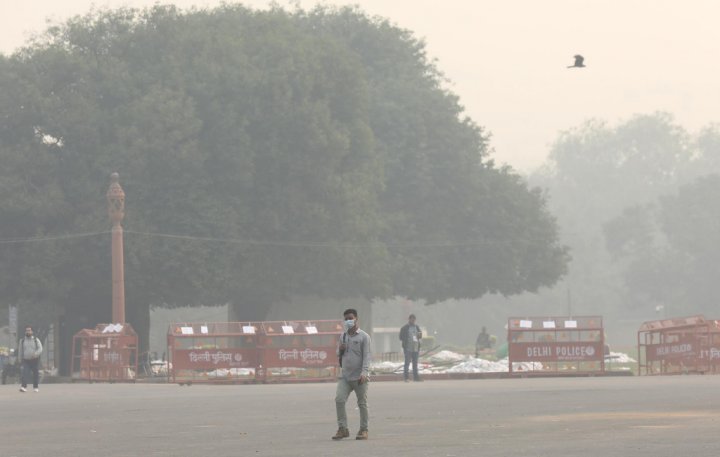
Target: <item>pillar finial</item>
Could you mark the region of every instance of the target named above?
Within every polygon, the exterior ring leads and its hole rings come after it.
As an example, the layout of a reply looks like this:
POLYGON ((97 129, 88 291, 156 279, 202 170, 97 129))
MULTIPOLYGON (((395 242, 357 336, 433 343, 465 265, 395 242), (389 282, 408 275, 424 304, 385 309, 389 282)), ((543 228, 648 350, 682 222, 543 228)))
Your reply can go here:
POLYGON ((111 174, 111 183, 107 192, 107 196, 109 216, 114 225, 119 225, 124 217, 124 211, 125 195, 123 190, 119 183, 119 174, 115 172, 111 174))

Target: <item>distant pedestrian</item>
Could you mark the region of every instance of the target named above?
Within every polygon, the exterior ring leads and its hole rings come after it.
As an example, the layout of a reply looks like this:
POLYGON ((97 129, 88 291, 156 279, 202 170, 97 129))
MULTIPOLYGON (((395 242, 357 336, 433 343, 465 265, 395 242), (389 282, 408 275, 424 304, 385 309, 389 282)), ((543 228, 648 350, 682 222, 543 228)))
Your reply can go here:
POLYGON ((486 332, 486 327, 483 326, 476 340, 475 351, 475 357, 477 358, 479 357, 479 353, 487 349, 491 348, 492 344, 490 335, 486 332))
POLYGON ((416 323, 416 316, 411 313, 408 319, 408 323, 403 326, 400 331, 399 338, 401 340, 404 353, 404 378, 405 382, 409 382, 409 367, 412 362, 413 377, 414 381, 421 381, 418 371, 418 364, 420 345, 422 337, 422 332, 420 328, 416 323))
POLYGON ((360 428, 356 436, 356 440, 364 440, 368 439, 369 416, 367 399, 369 380, 369 365, 371 357, 370 336, 358 327, 358 315, 356 309, 347 309, 344 313, 344 326, 345 332, 341 335, 338 345, 338 353, 341 369, 341 373, 338 379, 335 399, 338 429, 332 440, 339 440, 349 437, 349 433, 346 410, 346 403, 351 391, 355 392, 360 415, 360 428))
POLYGON ((32 374, 32 379, 34 392, 39 392, 39 363, 43 348, 39 339, 33 334, 33 330, 31 326, 27 326, 25 330, 25 337, 20 339, 18 343, 17 355, 19 363, 21 363, 21 385, 20 392, 27 392, 28 377, 32 374))

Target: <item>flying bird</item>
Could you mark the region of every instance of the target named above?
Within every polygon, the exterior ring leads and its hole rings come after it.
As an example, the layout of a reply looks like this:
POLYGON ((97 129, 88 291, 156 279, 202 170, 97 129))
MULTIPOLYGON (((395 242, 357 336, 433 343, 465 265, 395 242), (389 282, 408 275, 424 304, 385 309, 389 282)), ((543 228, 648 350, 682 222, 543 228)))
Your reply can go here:
POLYGON ((569 68, 581 68, 585 67, 584 63, 584 57, 580 55, 575 55, 574 58, 575 60, 574 65, 566 67, 569 68))

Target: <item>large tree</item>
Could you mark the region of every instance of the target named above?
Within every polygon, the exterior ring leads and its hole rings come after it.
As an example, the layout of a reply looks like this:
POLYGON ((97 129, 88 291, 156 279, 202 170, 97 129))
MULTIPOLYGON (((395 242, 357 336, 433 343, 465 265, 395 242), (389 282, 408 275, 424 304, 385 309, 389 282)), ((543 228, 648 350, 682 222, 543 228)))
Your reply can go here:
POLYGON ((507 168, 496 168, 488 156, 487 137, 475 123, 464 117, 458 99, 442 87, 442 75, 426 57, 423 44, 410 33, 352 8, 255 11, 227 4, 214 10, 182 12, 173 7, 159 6, 144 10, 124 9, 93 13, 50 28, 45 36, 2 62, 0 117, 10 120, 2 126, 0 186, 13 195, 1 205, 0 239, 62 233, 101 233, 97 236, 1 246, 13 256, 2 255, 0 288, 18 298, 48 295, 71 316, 83 315, 90 322, 109 318, 109 250, 104 195, 110 172, 118 171, 127 194, 126 239, 126 282, 129 320, 137 327, 145 326, 149 305, 232 303, 238 319, 261 319, 270 305, 294 295, 388 297, 400 294, 434 300, 455 297, 478 297, 490 291, 512 294, 553 284, 564 273, 567 254, 557 239, 555 222, 546 209, 544 197, 507 168), (32 281, 25 271, 32 268, 39 281, 32 281))
POLYGON ((684 262, 679 251, 670 249, 660 222, 658 197, 676 192, 679 187, 705 174, 718 171, 717 155, 720 136, 716 126, 711 126, 692 136, 666 112, 635 116, 615 125, 597 121, 591 121, 562 133, 551 149, 549 159, 543 167, 531 177, 531 183, 548 188, 550 210, 558 217, 562 241, 570 246, 573 256, 569 273, 563 282, 538 299, 549 303, 564 303, 572 298, 575 311, 605 314, 612 322, 609 327, 618 328, 617 318, 626 322, 655 316, 655 306, 665 303, 678 303, 680 291, 674 278, 673 264, 681 268, 684 262), (678 255, 674 262, 667 259, 678 255))
POLYGON ((605 230, 609 248, 623 270, 624 285, 630 306, 663 306, 667 315, 679 315, 705 313, 710 317, 715 317, 720 291, 717 286, 719 277, 716 266, 720 259, 720 175, 712 174, 698 178, 690 184, 680 187, 678 191, 661 197, 653 204, 629 209, 606 225, 605 230))

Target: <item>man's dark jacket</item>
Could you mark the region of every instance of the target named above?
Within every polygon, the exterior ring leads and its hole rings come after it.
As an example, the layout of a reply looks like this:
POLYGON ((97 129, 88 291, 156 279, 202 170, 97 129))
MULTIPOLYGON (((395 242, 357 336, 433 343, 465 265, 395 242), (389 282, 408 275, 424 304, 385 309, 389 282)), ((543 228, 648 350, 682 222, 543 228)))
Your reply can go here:
MULTIPOLYGON (((408 335, 411 324, 407 323, 402 327, 400 331, 399 338, 400 339, 402 343, 402 347, 404 351, 407 350, 407 346, 406 348, 407 343, 408 335)), ((417 324, 413 324, 414 327, 416 327, 418 333, 420 332, 420 328, 417 324)), ((420 346, 420 339, 418 342, 418 349, 420 346)))

